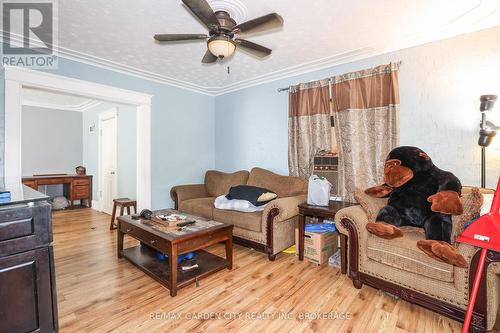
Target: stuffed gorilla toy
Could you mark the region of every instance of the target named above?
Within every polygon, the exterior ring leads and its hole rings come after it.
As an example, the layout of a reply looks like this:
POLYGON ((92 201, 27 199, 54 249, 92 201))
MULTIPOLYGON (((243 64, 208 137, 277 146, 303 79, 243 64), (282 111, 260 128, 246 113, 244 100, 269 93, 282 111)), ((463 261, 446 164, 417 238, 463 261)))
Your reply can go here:
POLYGON ((404 226, 422 227, 425 231, 426 240, 417 241, 417 247, 431 257, 459 267, 468 267, 465 259, 450 243, 452 231, 452 224, 451 215, 460 215, 464 211, 460 198, 462 186, 458 178, 450 172, 444 171, 435 166, 429 156, 419 148, 407 146, 402 146, 392 150, 387 157, 384 168, 384 180, 385 184, 367 189, 364 193, 379 198, 388 197, 388 205, 382 208, 377 215, 376 222, 369 222, 366 226, 367 230, 377 236, 387 239, 402 237, 403 233, 399 227, 404 226))

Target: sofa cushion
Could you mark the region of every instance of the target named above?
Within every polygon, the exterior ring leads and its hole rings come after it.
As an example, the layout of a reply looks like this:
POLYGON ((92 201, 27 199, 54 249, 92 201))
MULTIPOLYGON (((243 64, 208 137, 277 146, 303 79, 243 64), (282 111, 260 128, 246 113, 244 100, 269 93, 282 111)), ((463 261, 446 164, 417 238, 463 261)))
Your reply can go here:
POLYGON ((237 227, 248 230, 256 232, 261 232, 262 228, 262 212, 243 212, 224 210, 214 208, 213 213, 213 220, 230 224, 232 224, 237 227))
POLYGON ((417 241, 425 238, 424 230, 422 228, 408 227, 401 227, 405 236, 396 239, 388 240, 369 234, 366 246, 366 251, 367 257, 380 263, 388 265, 395 268, 418 274, 441 281, 450 282, 454 282, 454 269, 452 265, 433 259, 417 248, 417 241))
POLYGON ((232 200, 245 200, 249 202, 255 206, 262 206, 273 200, 277 197, 277 194, 269 190, 264 188, 247 185, 239 185, 230 188, 229 192, 226 196, 227 199, 232 200))
POLYGON ((208 197, 206 198, 199 198, 186 200, 179 203, 179 211, 199 216, 210 219, 213 219, 213 213, 215 197, 208 197))
POLYGON ((279 175, 267 170, 256 167, 251 170, 247 185, 249 185, 266 188, 274 192, 278 195, 278 198, 288 197, 307 193, 307 180, 299 177, 285 176, 279 175))
POLYGON ((208 170, 205 175, 205 185, 208 195, 212 197, 216 197, 227 194, 230 188, 234 186, 246 184, 249 176, 249 172, 245 170, 238 171, 233 173, 226 173, 214 170, 208 170))

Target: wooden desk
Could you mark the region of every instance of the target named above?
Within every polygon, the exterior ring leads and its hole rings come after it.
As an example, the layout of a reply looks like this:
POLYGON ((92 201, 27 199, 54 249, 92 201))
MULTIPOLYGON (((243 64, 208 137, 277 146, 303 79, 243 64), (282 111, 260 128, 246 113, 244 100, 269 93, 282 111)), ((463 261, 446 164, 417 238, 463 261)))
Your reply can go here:
POLYGON ((37 190, 40 185, 51 185, 60 184, 69 185, 64 189, 64 193, 70 202, 70 208, 74 209, 74 200, 81 200, 83 207, 83 200, 87 200, 87 207, 91 208, 92 204, 92 176, 88 175, 80 175, 59 174, 55 175, 49 175, 25 177, 22 178, 22 183, 25 185, 37 190))
MULTIPOLYGON (((299 241, 298 248, 299 260, 303 260, 304 256, 304 244, 305 222, 305 218, 306 216, 319 218, 318 219, 321 224, 325 218, 333 220, 338 210, 358 204, 340 201, 330 201, 328 206, 315 206, 304 203, 299 205, 299 223, 298 227, 299 231, 299 241)), ((341 269, 341 274, 346 274, 347 268, 346 254, 347 248, 347 240, 345 235, 338 233, 340 238, 341 269)))

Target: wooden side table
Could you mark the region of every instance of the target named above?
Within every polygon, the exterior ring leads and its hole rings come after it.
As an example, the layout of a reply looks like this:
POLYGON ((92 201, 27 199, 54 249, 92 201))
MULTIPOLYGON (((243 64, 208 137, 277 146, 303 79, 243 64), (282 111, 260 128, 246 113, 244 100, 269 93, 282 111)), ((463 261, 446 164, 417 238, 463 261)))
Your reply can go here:
MULTIPOLYGON (((354 203, 339 201, 330 201, 328 206, 316 206, 305 203, 298 205, 299 211, 299 242, 298 246, 299 260, 303 261, 304 255, 304 245, 305 223, 305 217, 313 217, 318 218, 319 222, 322 223, 324 219, 334 219, 336 214, 340 209, 356 205, 358 205, 354 203)), ((347 245, 347 237, 344 235, 339 233, 340 241, 341 265, 341 273, 346 275, 347 267, 346 257, 347 245)))

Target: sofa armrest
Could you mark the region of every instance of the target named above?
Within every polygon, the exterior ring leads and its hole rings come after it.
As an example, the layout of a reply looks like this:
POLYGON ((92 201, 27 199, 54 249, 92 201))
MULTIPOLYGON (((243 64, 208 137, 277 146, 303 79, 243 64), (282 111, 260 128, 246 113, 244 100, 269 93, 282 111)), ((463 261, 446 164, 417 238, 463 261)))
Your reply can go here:
POLYGON ((307 195, 303 194, 305 195, 300 195, 289 197, 280 198, 272 201, 268 204, 263 212, 263 223, 265 224, 270 216, 271 214, 273 218, 272 222, 279 222, 287 220, 299 214, 298 205, 307 201, 307 195))
POLYGON ((335 216, 335 221, 336 227, 340 233, 349 236, 349 232, 345 226, 340 222, 344 219, 347 219, 352 222, 352 223, 359 232, 363 233, 366 229, 365 227, 368 222, 368 217, 364 209, 359 205, 344 208, 338 211, 335 216))
POLYGON ((262 213, 262 229, 265 233, 266 241, 266 251, 268 254, 270 260, 274 260, 275 255, 295 243, 295 227, 299 212, 298 205, 307 201, 307 194, 288 197, 280 198, 270 202, 262 213))
POLYGON ((172 187, 170 194, 171 197, 174 202, 174 209, 178 209, 180 201, 181 202, 189 199, 209 197, 204 184, 192 184, 190 185, 181 185, 172 187))

